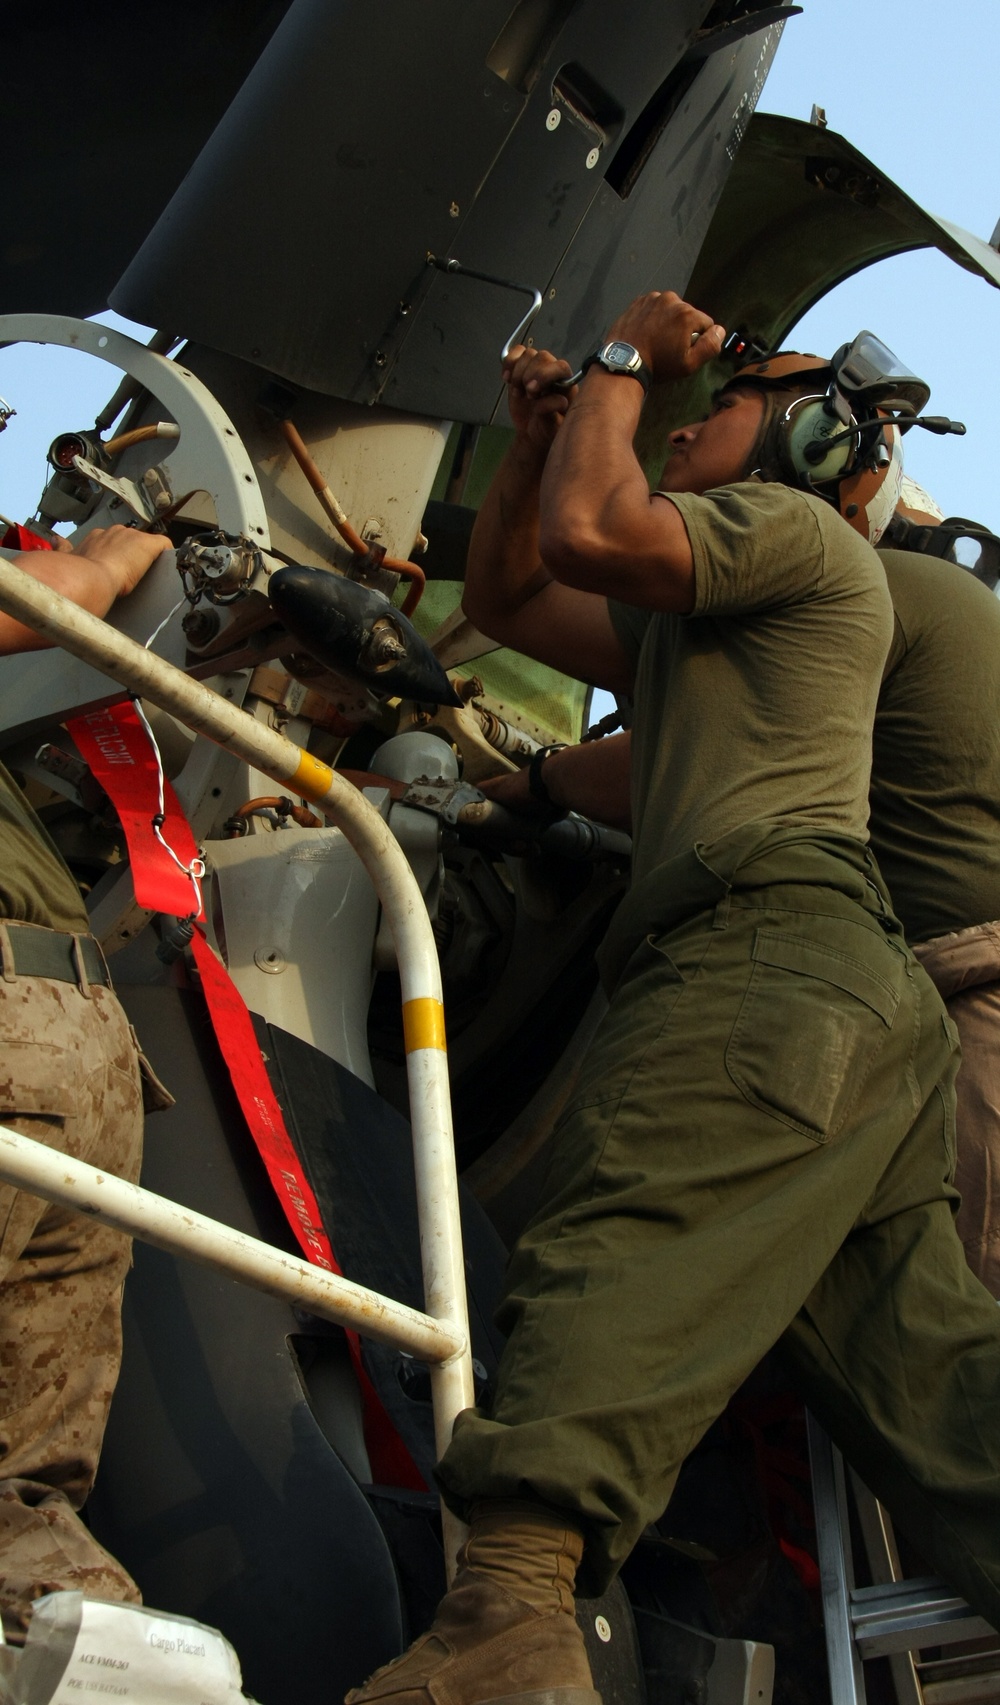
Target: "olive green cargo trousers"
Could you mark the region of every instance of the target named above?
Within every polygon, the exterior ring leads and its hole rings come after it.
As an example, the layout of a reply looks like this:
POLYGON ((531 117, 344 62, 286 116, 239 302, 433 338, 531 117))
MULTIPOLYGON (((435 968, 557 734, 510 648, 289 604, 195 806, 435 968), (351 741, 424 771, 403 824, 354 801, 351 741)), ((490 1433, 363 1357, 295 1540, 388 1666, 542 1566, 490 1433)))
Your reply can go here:
POLYGON ((1000 1626, 1000 1310, 969 1271, 953 1222, 955 1031, 935 990, 905 944, 870 855, 855 841, 758 826, 661 868, 656 887, 627 898, 602 956, 618 986, 558 1134, 543 1206, 513 1254, 500 1322, 509 1335, 490 1416, 467 1410, 440 1465, 441 1487, 456 1509, 479 1497, 534 1498, 571 1515, 586 1533, 582 1591, 600 1591, 668 1500, 681 1462, 767 1350, 784 1335, 808 1403, 922 1553, 987 1619, 1000 1626))

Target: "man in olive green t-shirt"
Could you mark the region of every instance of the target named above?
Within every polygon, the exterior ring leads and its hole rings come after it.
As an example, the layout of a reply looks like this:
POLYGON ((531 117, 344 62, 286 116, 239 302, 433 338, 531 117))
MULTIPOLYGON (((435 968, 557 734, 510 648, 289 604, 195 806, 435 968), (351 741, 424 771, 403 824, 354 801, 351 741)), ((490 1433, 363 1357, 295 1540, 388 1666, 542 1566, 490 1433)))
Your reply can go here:
POLYGON ((871 725, 893 621, 884 575, 873 551, 820 496, 751 478, 776 415, 763 394, 736 380, 702 423, 677 433, 661 491, 651 495, 632 447, 643 399, 641 371, 676 380, 719 352, 723 330, 677 297, 653 293, 625 311, 604 354, 631 349, 636 362, 592 365, 570 404, 550 387, 570 370, 545 352, 515 351, 506 375, 515 439, 481 508, 470 551, 463 608, 482 633, 635 700, 635 878, 600 954, 611 1004, 556 1133, 543 1204, 513 1253, 500 1322, 509 1335, 489 1413, 464 1412, 437 1472, 446 1499, 472 1520, 464 1567, 425 1639, 350 1699, 424 1705, 431 1699, 594 1705, 589 1667, 572 1619, 571 1584, 600 1591, 668 1500, 680 1464, 766 1350, 782 1336, 818 1416, 939 1571, 989 1619, 1000 1623, 1000 1315, 967 1267, 954 1229, 949 1181, 955 1038, 934 988, 908 950, 865 840, 871 725))
MULTIPOLYGON (((139 1592, 123 1567, 100 1546, 77 1515, 92 1486, 121 1355, 120 1294, 130 1259, 130 1239, 95 1222, 0 1183, 0 1614, 7 1643, 23 1643, 33 1600, 51 1591, 78 1590, 98 1598, 135 1602, 139 1592)), ((134 1036, 113 991, 77 885, 42 824, 6 769, 0 767, 0 1124, 135 1181, 141 1157, 142 1101, 134 1036)), ((21 567, 98 616, 129 591, 169 545, 168 539, 120 526, 93 530, 76 550, 6 552, 21 567)), ((0 655, 41 648, 49 642, 0 612, 0 655)))
MULTIPOLYGON (((943 997, 962 1041, 962 1062, 957 1081, 957 1186, 962 1197, 956 1221, 970 1267, 996 1298, 1000 1296, 1000 601, 965 568, 915 551, 879 550, 894 610, 893 634, 875 715, 869 825, 871 844, 909 942, 943 997)), ((556 804, 630 826, 630 734, 553 753, 544 766, 544 786, 556 804)), ((487 790, 514 809, 532 807, 525 773, 487 783, 487 790)), ((670 774, 669 746, 653 746, 660 775, 638 778, 639 797, 660 781, 659 797, 670 797, 678 783, 670 774)), ((616 618, 624 634, 640 641, 647 616, 623 606, 616 618)), ((676 737, 665 728, 664 743, 676 737)))
POLYGON ((1000 1296, 1000 601, 967 571, 939 558, 910 551, 880 552, 894 607, 894 630, 874 727, 870 825, 872 845, 908 939, 942 995, 962 1041, 962 1062, 957 1081, 957 1185, 962 1197, 957 1224, 971 1268, 996 1298, 1000 1296))

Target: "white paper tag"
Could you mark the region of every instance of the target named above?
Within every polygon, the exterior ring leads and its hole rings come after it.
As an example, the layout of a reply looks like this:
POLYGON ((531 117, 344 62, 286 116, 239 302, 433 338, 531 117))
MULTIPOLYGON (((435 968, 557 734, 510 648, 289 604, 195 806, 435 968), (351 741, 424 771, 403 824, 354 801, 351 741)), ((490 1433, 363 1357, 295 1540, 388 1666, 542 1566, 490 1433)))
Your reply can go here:
POLYGON ((235 1652, 220 1633, 203 1625, 132 1607, 84 1599, 81 1608, 79 1630, 63 1676, 51 1698, 50 1705, 114 1705, 118 1701, 132 1705, 235 1705, 242 1701, 240 1668, 235 1652))

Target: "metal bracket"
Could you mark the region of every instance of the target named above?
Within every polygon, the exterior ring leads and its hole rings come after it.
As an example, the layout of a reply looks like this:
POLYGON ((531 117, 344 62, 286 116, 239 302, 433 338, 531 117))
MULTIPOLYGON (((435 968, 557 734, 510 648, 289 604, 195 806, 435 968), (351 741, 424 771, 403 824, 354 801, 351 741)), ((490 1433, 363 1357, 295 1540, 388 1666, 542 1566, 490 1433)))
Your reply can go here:
POLYGON ((485 796, 469 783, 422 777, 408 784, 399 802, 430 813, 453 827, 460 822, 464 810, 470 806, 480 806, 486 803, 485 796))
POLYGON ((112 475, 80 455, 75 455, 72 460, 73 468, 90 482, 101 487, 127 506, 136 517, 144 523, 154 518, 155 512, 150 508, 136 483, 128 478, 112 475))

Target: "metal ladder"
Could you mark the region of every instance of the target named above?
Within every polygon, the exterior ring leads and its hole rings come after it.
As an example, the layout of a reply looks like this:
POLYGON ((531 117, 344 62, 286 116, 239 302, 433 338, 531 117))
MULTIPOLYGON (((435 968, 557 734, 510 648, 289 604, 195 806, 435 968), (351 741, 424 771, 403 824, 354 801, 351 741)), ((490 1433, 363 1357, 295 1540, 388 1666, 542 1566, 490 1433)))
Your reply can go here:
POLYGON ((947 1586, 933 1577, 903 1579, 889 1515, 853 1472, 845 1469, 844 1458, 808 1411, 807 1425, 832 1705, 866 1705, 864 1660, 887 1655, 899 1705, 960 1705, 960 1701, 1000 1700, 1000 1670, 985 1655, 970 1669, 968 1662, 923 1666, 913 1658, 922 1646, 947 1646, 994 1635, 996 1631, 947 1586), (849 1472, 873 1586, 858 1588, 855 1582, 847 1498, 849 1472))

